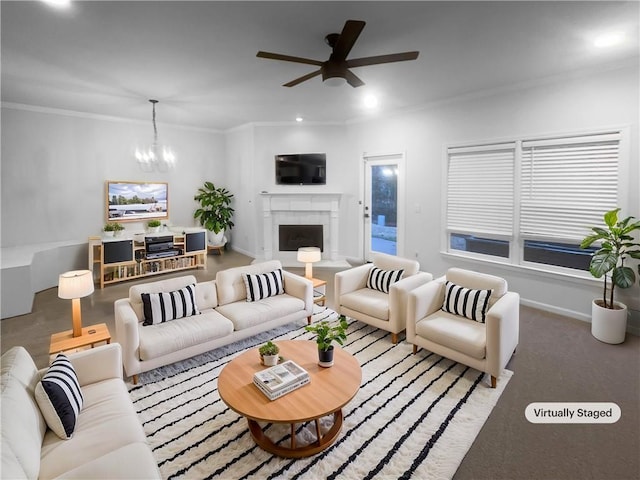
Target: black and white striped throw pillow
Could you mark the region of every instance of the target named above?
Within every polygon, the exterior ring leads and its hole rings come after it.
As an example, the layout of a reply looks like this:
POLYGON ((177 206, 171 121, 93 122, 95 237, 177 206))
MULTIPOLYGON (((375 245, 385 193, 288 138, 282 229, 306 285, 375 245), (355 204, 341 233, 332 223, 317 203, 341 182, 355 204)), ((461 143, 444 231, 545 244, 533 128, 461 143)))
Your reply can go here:
POLYGON ((445 297, 442 310, 457 315, 462 316, 485 324, 485 318, 492 290, 479 290, 469 289, 446 281, 445 286, 445 297))
POLYGON ((141 294, 143 305, 144 320, 143 325, 145 326, 157 324, 172 320, 200 314, 195 299, 195 283, 184 287, 179 290, 171 292, 151 293, 145 293, 141 294))
POLYGON ((76 373, 68 357, 60 352, 54 360, 44 376, 35 388, 35 397, 42 414, 49 428, 62 439, 70 439, 74 432, 79 414, 83 405, 83 397, 76 373))
POLYGON ((404 271, 403 269, 386 271, 376 267, 372 267, 369 273, 366 286, 367 288, 377 290, 388 294, 391 285, 402 279, 404 271))
POLYGON ((284 293, 284 287, 282 271, 281 269, 276 269, 274 271, 262 274, 242 274, 246 289, 246 301, 251 302, 260 300, 269 297, 282 294, 284 293))

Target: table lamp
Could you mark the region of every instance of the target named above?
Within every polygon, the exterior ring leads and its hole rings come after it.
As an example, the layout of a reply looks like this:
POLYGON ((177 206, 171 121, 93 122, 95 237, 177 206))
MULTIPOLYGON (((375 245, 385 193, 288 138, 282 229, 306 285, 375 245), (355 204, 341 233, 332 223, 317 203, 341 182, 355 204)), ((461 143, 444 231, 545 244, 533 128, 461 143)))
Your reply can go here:
POLYGON ((321 253, 320 248, 316 247, 300 247, 297 252, 297 260, 300 262, 305 263, 305 277, 308 279, 312 279, 312 264, 321 260, 321 253))
POLYGON ((59 276, 58 293, 59 298, 72 300, 72 309, 73 337, 81 336, 82 332, 81 309, 80 298, 85 297, 94 292, 94 284, 92 272, 88 270, 77 270, 63 273, 59 276))

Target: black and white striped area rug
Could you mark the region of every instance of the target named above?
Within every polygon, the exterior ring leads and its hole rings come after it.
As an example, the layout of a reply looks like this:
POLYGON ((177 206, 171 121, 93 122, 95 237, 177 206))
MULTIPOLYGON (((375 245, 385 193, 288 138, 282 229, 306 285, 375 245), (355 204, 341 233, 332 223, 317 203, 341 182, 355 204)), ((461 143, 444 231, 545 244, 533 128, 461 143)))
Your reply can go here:
MULTIPOLYGON (((305 332, 303 324, 292 324, 179 363, 140 375, 139 386, 129 385, 130 394, 164 478, 275 479, 334 479, 400 478, 437 479, 451 478, 486 420, 512 374, 505 369, 499 380, 497 389, 490 389, 482 373, 423 350, 412 355, 412 346, 403 341, 393 346, 388 333, 350 319, 348 338, 344 348, 357 358, 362 368, 362 385, 356 397, 343 409, 344 419, 342 432, 334 445, 314 456, 296 460, 276 457, 257 447, 249 433, 246 420, 231 410, 220 400, 217 390, 217 378, 224 365, 247 348, 255 348, 267 340, 310 339, 314 336, 305 332)), ((289 427, 265 424, 270 438, 279 439, 289 445, 289 427)), ((297 444, 313 441, 314 426, 300 425, 297 432, 297 444)), ((313 321, 337 318, 335 312, 318 306, 313 321)))

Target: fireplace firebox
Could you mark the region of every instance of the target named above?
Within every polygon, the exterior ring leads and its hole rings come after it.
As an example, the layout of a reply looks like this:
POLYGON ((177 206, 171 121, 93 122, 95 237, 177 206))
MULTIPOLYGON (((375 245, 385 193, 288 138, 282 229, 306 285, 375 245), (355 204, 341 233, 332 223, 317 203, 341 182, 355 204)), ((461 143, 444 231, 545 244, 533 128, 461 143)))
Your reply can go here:
POLYGON ((279 227, 279 251, 296 251, 301 247, 318 247, 323 252, 323 225, 285 225, 281 224, 279 227))

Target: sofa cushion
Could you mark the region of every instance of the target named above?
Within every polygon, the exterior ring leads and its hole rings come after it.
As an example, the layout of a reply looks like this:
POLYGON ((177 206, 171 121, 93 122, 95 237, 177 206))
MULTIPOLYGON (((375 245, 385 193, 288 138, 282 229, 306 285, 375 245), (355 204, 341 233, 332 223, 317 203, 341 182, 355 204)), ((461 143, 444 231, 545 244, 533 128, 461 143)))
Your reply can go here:
POLYGON ((486 355, 486 329, 485 325, 475 321, 439 310, 435 313, 416 323, 416 335, 423 338, 456 351, 480 360, 484 359, 486 355))
POLYGON ((304 300, 285 294, 266 298, 258 302, 247 302, 243 300, 233 303, 220 306, 215 309, 220 313, 231 321, 236 331, 247 328, 294 313, 305 310, 304 300))
POLYGON ((199 314, 200 313, 197 306, 195 296, 195 284, 192 284, 175 291, 170 292, 148 293, 142 293, 141 297, 143 305, 144 319, 143 326, 151 325, 199 314))
POLYGON ((49 428, 62 439, 68 439, 72 437, 75 429, 77 420, 83 405, 83 396, 75 370, 66 355, 60 353, 56 357, 41 380, 37 385, 35 391, 36 400, 49 428))
MULTIPOLYGON (((1 390, 1 425, 3 469, 1 474, 5 479, 5 459, 12 451, 16 460, 27 478, 38 478, 40 467, 40 449, 46 430, 46 424, 35 399, 34 393, 35 387, 40 378, 37 368, 28 352, 22 347, 13 347, 4 354, 0 360, 1 372, 0 386, 1 390)), ((13 466, 6 471, 7 478, 11 478, 9 471, 20 471, 13 461, 13 466)))
POLYGON ((401 280, 403 276, 404 270, 383 270, 376 267, 372 267, 367 278, 367 288, 377 290, 388 294, 391 285, 401 280))
MULTIPOLYGON (((145 434, 138 419, 124 382, 120 379, 111 379, 83 386, 84 406, 79 418, 74 436, 70 440, 62 441, 51 431, 47 432, 42 443, 40 474, 39 478, 55 478, 129 444, 142 443, 146 442, 145 434)), ((94 477, 101 475, 97 471, 94 477)))
POLYGON ((452 283, 453 282, 445 281, 445 296, 442 308, 443 311, 457 315, 463 316, 469 319, 484 323, 492 290, 478 290, 466 288, 452 283))
POLYGON ((246 301, 251 302, 258 301, 273 296, 283 294, 284 290, 282 273, 282 269, 277 269, 270 272, 262 274, 242 274, 246 290, 246 301))
POLYGON ((244 266, 231 268, 219 271, 216 275, 216 285, 219 305, 224 305, 235 302, 246 300, 247 294, 242 274, 258 274, 267 273, 274 270, 283 268, 281 263, 275 259, 270 261, 244 266))
POLYGON ((382 320, 389 321, 389 295, 379 291, 367 288, 363 288, 340 296, 340 304, 345 307, 352 310, 363 313, 372 317, 382 320))
POLYGON ((144 326, 138 324, 139 336, 139 360, 148 360, 212 340, 226 336, 233 332, 233 325, 231 321, 225 318, 214 310, 209 309, 204 311, 199 315, 183 318, 170 322, 156 325, 144 326))
MULTIPOLYGON (((178 290, 188 285, 191 285, 197 282, 195 276, 191 275, 187 275, 181 277, 173 278, 147 283, 135 285, 131 286, 129 290, 129 301, 139 321, 142 322, 144 318, 143 305, 141 295, 143 293, 153 293, 168 292, 178 290)), ((198 304, 200 310, 207 308, 213 308, 207 306, 198 304)))

